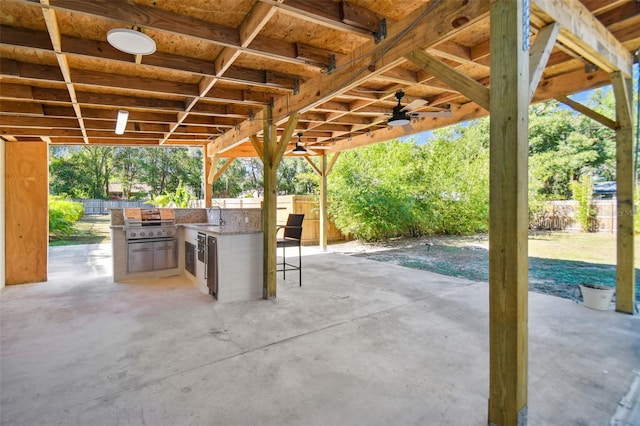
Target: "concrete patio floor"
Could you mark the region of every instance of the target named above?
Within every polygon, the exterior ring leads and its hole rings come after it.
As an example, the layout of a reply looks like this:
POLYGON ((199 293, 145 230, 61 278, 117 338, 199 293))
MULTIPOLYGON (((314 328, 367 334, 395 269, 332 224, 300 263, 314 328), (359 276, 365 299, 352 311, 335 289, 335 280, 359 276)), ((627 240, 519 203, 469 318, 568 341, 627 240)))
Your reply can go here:
MULTIPOLYGON (((94 245, 51 248, 48 283, 7 287, 0 292, 0 424, 5 425, 487 425, 488 384, 488 285, 336 253, 306 255, 303 260, 303 287, 299 288, 296 273, 278 281, 278 299, 220 305, 179 276, 125 284, 112 282, 109 245, 94 245)), ((639 425, 637 404, 640 385, 640 317, 592 310, 565 299, 529 292, 529 425, 639 425)))

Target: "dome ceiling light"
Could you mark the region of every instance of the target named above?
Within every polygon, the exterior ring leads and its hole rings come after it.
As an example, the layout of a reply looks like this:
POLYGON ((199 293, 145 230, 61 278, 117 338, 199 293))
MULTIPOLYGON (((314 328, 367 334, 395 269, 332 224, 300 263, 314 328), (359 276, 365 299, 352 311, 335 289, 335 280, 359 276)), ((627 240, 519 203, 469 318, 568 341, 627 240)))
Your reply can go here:
POLYGON ((141 32, 125 28, 117 28, 110 30, 107 34, 107 42, 115 48, 123 52, 134 55, 148 55, 154 53, 156 50, 156 43, 152 38, 141 32))

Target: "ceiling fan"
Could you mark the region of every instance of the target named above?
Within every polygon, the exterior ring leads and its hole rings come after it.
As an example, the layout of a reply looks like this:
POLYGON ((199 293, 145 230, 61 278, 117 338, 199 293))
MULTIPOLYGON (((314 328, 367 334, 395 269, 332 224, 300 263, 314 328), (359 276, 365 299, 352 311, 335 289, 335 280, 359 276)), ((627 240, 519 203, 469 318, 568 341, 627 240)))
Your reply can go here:
POLYGON ((310 149, 305 148, 304 144, 301 140, 303 133, 297 133, 298 139, 298 140, 295 144, 295 148, 286 152, 287 153, 291 153, 295 155, 314 155, 317 153, 316 152, 310 149))
POLYGON ((390 118, 387 123, 390 128, 397 126, 402 126, 407 131, 412 130, 411 123, 412 119, 416 119, 422 117, 447 117, 453 115, 449 105, 447 109, 440 111, 436 111, 418 112, 414 110, 427 104, 428 101, 421 99, 416 99, 405 106, 401 106, 401 100, 404 96, 404 92, 400 90, 395 93, 398 104, 394 107, 390 118))

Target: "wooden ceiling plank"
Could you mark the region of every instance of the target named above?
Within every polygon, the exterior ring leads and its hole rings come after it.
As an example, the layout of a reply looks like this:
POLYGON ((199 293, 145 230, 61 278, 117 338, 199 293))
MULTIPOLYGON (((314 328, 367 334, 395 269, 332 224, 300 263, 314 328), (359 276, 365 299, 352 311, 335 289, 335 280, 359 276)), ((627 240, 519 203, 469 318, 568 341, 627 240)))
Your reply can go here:
MULTIPOLYGON (((62 46, 61 37, 55 10, 47 8, 43 8, 42 10, 53 48, 56 53, 56 57, 70 96, 72 104, 78 120, 79 127, 83 136, 85 143, 89 143, 84 125, 81 109, 77 102, 75 90, 71 77, 70 68, 66 57, 62 52, 62 46)), ((40 3, 45 6, 49 6, 49 0, 40 0, 40 3)))
POLYGON ((626 3, 630 0, 610 0, 606 1, 598 0, 581 0, 584 6, 589 10, 595 15, 597 16, 610 10, 617 8, 625 3, 626 3))
POLYGON ((548 1, 534 0, 531 6, 533 13, 540 15, 547 15, 553 20, 561 24, 561 28, 558 40, 590 61, 607 72, 620 71, 624 73, 626 77, 630 77, 632 64, 631 55, 617 39, 591 13, 579 0, 548 1))
POLYGON ((303 0, 287 0, 284 4, 280 1, 266 0, 260 0, 264 3, 270 4, 278 7, 281 12, 290 16, 337 30, 360 36, 371 36, 371 31, 360 26, 345 22, 342 18, 342 8, 340 2, 325 0, 317 0, 313 1, 303 0))
MULTIPOLYGON (((105 42, 81 39, 66 36, 62 36, 62 42, 63 54, 76 56, 93 57, 102 60, 124 63, 131 63, 131 55, 118 51, 105 42)), ((144 65, 170 70, 178 70, 186 73, 197 74, 204 76, 215 76, 215 66, 209 61, 161 52, 157 52, 144 58, 144 65)), ((0 44, 8 46, 16 46, 54 53, 49 37, 47 33, 0 25, 0 44)), ((294 89, 294 80, 302 77, 287 75, 282 75, 278 81, 265 82, 264 71, 238 67, 233 67, 233 73, 227 70, 224 75, 217 75, 220 80, 255 86, 266 86, 290 90, 294 89)))
POLYGON ((489 97, 489 89, 478 83, 466 75, 421 50, 417 49, 410 53, 407 58, 415 64, 422 67, 450 86, 472 100, 479 105, 487 110, 490 108, 489 97))
MULTIPOLYGON (((332 73, 319 76, 305 82, 297 95, 276 100, 273 113, 282 120, 294 112, 304 112, 340 93, 348 91, 370 78, 385 72, 404 61, 404 56, 414 50, 416 45, 427 47, 443 41, 458 33, 467 26, 488 15, 490 1, 479 0, 471 2, 455 2, 451 1, 427 4, 411 15, 388 28, 389 37, 378 45, 372 39, 353 52, 353 57, 358 58, 347 67, 340 67, 332 73), (431 25, 412 25, 416 17, 439 16, 439 20, 431 25), (456 17, 463 17, 465 24, 460 25, 456 17), (379 49, 384 49, 383 53, 378 53, 379 49), (403 34, 398 40, 394 37, 403 34)), ((259 112, 253 121, 241 123, 239 129, 230 131, 220 137, 222 150, 230 149, 234 146, 245 141, 250 134, 259 134, 264 112, 259 112)))
MULTIPOLYGON (((239 33, 240 42, 239 47, 244 49, 248 47, 275 12, 274 8, 270 6, 257 3, 252 8, 249 14, 240 26, 239 33)), ((218 80, 218 76, 222 76, 238 57, 240 54, 240 50, 228 46, 223 49, 214 62, 216 77, 204 77, 199 86, 200 90, 199 96, 202 97, 206 96, 218 80)), ((180 117, 178 123, 170 129, 170 131, 160 143, 161 144, 165 143, 170 137, 180 123, 184 121, 190 112, 196 105, 199 99, 195 98, 185 107, 185 114, 180 117)))
POLYGON ((293 63, 302 63, 295 56, 295 49, 292 43, 259 36, 260 43, 242 48, 239 31, 236 29, 165 10, 122 0, 118 0, 116 5, 112 2, 88 2, 84 0, 50 0, 51 8, 82 13, 117 21, 129 25, 188 36, 233 49, 235 55, 235 50, 241 49, 255 55, 272 58, 293 63))
POLYGON ((354 27, 363 29, 373 34, 380 31, 382 18, 375 13, 363 7, 361 7, 346 1, 340 1, 341 13, 341 21, 346 24, 354 27))
POLYGON ((529 70, 529 100, 532 99, 547 64, 560 30, 560 24, 555 22, 540 29, 533 45, 530 51, 529 70))
POLYGON ((477 62, 472 59, 471 53, 471 49, 449 40, 444 42, 427 50, 428 53, 434 56, 453 61, 460 64, 465 64, 489 69, 488 65, 477 62))

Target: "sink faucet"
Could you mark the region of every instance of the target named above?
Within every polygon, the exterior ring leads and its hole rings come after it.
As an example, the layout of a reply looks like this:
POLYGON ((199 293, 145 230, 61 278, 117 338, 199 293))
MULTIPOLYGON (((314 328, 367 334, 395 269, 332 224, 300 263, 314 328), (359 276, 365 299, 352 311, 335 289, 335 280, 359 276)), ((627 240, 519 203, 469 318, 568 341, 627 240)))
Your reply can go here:
POLYGON ((225 222, 222 216, 222 208, 219 206, 210 206, 208 210, 211 214, 215 208, 216 209, 219 211, 219 221, 218 219, 219 225, 220 227, 224 226, 225 222))

